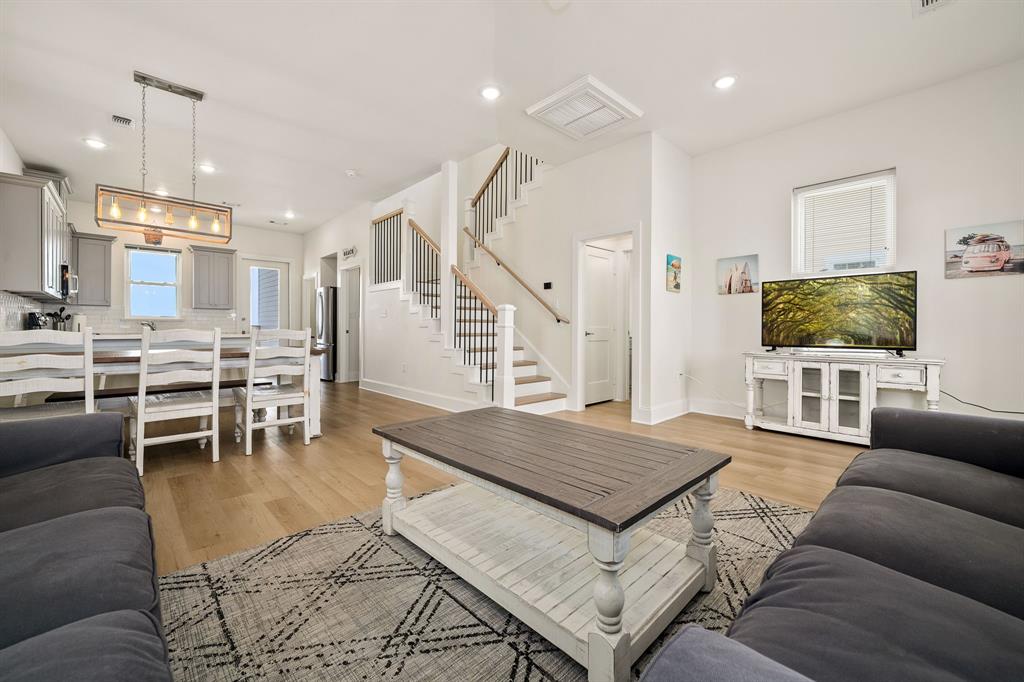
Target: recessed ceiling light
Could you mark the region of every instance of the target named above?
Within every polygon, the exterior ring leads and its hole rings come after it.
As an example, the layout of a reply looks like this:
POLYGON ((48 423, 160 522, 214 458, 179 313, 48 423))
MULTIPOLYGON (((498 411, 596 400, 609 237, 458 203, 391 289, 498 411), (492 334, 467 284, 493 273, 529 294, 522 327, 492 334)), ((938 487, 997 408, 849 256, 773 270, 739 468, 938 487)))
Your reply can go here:
POLYGON ((485 86, 480 92, 481 96, 486 100, 491 101, 498 99, 501 95, 500 89, 495 86, 485 86))
POLYGON ((199 169, 205 173, 210 174, 215 173, 216 169, 214 165, 210 163, 203 163, 198 165, 199 169))
POLYGON ((737 82, 737 76, 731 74, 729 75, 725 75, 718 78, 714 81, 714 87, 721 90, 726 90, 732 87, 737 82))
POLYGON ((285 218, 289 219, 293 219, 295 217, 295 213, 290 210, 285 212, 285 218))
POLYGON ((165 189, 162 188, 160 189, 155 190, 155 194, 166 197, 167 196, 169 196, 169 192, 165 189))
POLYGON ((359 176, 360 173, 359 173, 358 169, 350 168, 345 171, 346 176, 350 177, 350 178, 359 176))
POLYGON ((95 138, 86 138, 82 140, 86 145, 94 149, 103 149, 107 147, 107 144, 103 141, 99 139, 95 138))

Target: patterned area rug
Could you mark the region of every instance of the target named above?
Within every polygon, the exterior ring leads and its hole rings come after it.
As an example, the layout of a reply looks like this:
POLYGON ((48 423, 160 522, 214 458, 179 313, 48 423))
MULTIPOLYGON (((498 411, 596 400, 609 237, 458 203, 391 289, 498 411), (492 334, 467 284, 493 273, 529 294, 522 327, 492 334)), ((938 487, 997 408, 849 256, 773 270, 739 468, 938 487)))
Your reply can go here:
MULTIPOLYGON (((382 535, 379 510, 354 516, 273 541, 264 546, 186 569, 160 579, 162 606, 173 671, 177 680, 432 680, 585 681, 587 672, 574 661, 402 537, 382 535)), ((746 597, 758 586, 765 569, 778 553, 788 548, 810 518, 811 512, 733 490, 720 488, 712 503, 718 552, 718 582, 714 591, 697 596, 633 667, 635 678, 666 638, 686 623, 697 623, 711 630, 724 631, 736 616, 746 597)), ((681 542, 689 538, 689 498, 651 520, 649 528, 681 542)))

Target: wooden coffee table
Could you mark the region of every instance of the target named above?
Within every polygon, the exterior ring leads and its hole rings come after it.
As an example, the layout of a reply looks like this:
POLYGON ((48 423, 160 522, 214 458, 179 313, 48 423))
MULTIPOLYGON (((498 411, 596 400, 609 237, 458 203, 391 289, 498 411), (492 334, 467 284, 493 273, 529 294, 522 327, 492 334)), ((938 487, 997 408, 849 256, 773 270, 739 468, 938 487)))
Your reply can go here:
POLYGON ((630 667, 697 592, 712 589, 716 576, 710 501, 717 484, 716 472, 731 461, 727 456, 652 439, 499 408, 485 409, 373 428, 383 439, 387 494, 382 506, 383 530, 388 535, 400 533, 587 668, 589 681, 628 680, 630 667), (419 459, 468 482, 410 501, 403 496, 400 463, 404 455, 419 459), (684 545, 643 528, 658 512, 688 494, 693 494, 692 536, 684 545))

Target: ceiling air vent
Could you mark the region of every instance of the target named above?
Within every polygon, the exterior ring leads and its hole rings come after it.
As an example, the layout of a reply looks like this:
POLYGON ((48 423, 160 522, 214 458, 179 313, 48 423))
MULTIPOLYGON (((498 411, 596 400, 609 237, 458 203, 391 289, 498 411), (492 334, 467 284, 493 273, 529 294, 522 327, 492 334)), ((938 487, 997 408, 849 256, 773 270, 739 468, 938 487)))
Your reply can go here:
POLYGON ((577 140, 588 140, 642 116, 643 112, 592 76, 587 75, 526 109, 527 114, 577 140))
POLYGON ((916 17, 941 8, 950 4, 955 0, 911 0, 913 5, 914 15, 916 17))
POLYGON ((114 114, 111 117, 112 123, 116 126, 130 129, 134 127, 134 123, 132 119, 128 117, 120 115, 114 114))

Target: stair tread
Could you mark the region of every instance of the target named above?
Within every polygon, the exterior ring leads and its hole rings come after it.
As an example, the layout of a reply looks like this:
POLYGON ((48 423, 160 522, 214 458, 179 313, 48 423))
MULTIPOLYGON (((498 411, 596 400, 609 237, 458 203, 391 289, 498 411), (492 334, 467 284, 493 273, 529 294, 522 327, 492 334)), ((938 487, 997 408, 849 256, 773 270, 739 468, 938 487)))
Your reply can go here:
POLYGON ((541 375, 531 375, 533 376, 515 377, 515 383, 516 385, 533 383, 537 383, 546 381, 550 381, 550 377, 541 375))
POLYGON ((516 397, 515 404, 517 406, 532 404, 542 402, 564 399, 567 395, 560 393, 542 393, 532 395, 516 397))
MULTIPOLYGON (((514 367, 534 366, 538 364, 536 360, 516 360, 512 362, 514 367)), ((495 369, 497 364, 493 363, 488 363, 480 366, 482 370, 483 369, 495 369)))

